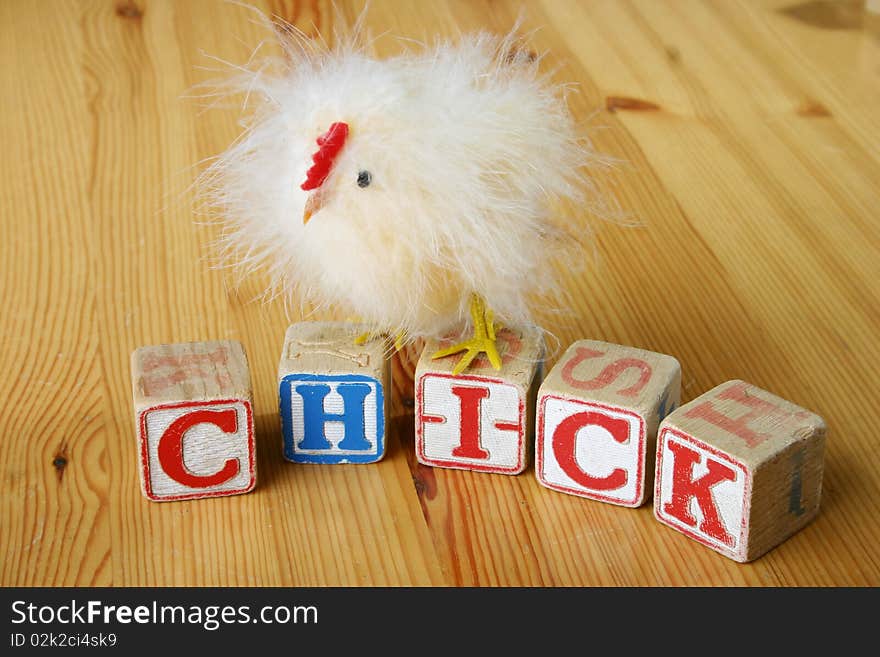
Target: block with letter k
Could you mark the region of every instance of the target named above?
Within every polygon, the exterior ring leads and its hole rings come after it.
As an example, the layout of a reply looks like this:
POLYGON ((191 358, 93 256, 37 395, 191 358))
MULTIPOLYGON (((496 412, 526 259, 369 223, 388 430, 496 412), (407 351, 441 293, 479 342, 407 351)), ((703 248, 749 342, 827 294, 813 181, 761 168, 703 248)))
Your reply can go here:
POLYGON ((826 425, 821 417, 767 391, 740 380, 733 380, 720 385, 673 412, 661 423, 658 434, 655 486, 655 516, 661 522, 736 561, 745 562, 758 558, 809 523, 818 512, 822 486, 826 425))

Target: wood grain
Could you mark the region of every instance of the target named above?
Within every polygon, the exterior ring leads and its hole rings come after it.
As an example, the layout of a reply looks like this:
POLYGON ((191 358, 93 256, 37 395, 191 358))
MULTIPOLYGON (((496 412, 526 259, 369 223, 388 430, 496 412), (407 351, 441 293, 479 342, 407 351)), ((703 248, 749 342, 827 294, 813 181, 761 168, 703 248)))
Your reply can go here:
MULTIPOLYGON (((222 151, 237 134, 235 107, 207 110, 186 91, 214 75, 207 54, 241 63, 266 35, 243 7, 215 1, 95 0, 91 2, 11 0, 0 4, 0 81, 3 85, 0 180, 0 371, 0 585, 306 585, 310 584, 521 585, 880 585, 880 453, 877 436, 880 305, 880 112, 880 44, 875 21, 861 20, 857 2, 843 15, 813 1, 695 2, 537 0, 526 4, 523 31, 541 27, 531 41, 559 82, 576 81, 569 103, 598 148, 621 162, 600 180, 638 227, 597 221, 583 213, 576 228, 596 230, 596 257, 584 274, 559 273, 569 310, 543 313, 541 323, 557 337, 547 365, 574 339, 588 337, 673 354, 682 364, 684 402, 727 379, 743 378, 824 416, 829 426, 823 508, 815 522, 756 563, 739 566, 654 521, 649 505, 633 511, 551 492, 538 485, 531 470, 516 478, 422 467, 414 461, 411 399, 401 377, 386 459, 373 466, 296 467, 282 459, 274 376, 285 328, 300 315, 286 312, 282 302, 254 303, 263 281, 251 278, 238 287, 209 261, 215 228, 196 225, 188 191, 202 160, 222 151), (260 483, 250 495, 158 505, 141 498, 132 436, 128 354, 139 345, 214 339, 242 340, 248 352, 254 384, 260 483)), ((504 32, 514 24, 521 2, 454 1, 426 3, 375 0, 365 23, 372 33, 424 38, 480 28, 504 32)), ((342 0, 335 16, 329 2, 257 2, 312 35, 355 21, 362 2, 342 0)), ((398 43, 384 35, 376 49, 393 53, 398 43)), ((395 365, 395 376, 412 372, 411 361, 395 365)))

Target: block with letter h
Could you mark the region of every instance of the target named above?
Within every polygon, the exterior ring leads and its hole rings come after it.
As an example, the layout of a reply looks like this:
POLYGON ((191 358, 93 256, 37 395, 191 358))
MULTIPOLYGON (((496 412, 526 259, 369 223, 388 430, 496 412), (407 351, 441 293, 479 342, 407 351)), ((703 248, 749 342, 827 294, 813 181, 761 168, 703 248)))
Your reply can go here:
POLYGON ((582 340, 571 345, 548 375, 538 392, 537 409, 536 474, 540 483, 553 490, 627 507, 639 507, 652 494, 656 432, 660 422, 680 401, 681 367, 676 359, 666 355, 598 341, 582 340))
POLYGON ((431 357, 442 345, 436 341, 428 341, 417 365, 415 378, 416 392, 415 431, 417 460, 425 465, 511 475, 519 474, 527 466, 534 423, 533 416, 534 402, 543 362, 543 336, 538 328, 521 329, 505 328, 498 332, 498 348, 502 363, 501 371, 494 370, 485 355, 475 358, 463 374, 455 375, 451 373, 461 354, 435 360, 431 357))
POLYGON ((661 424, 657 449, 655 516, 661 522, 740 563, 754 560, 786 539, 814 518, 818 511, 821 491, 826 426, 822 418, 766 391, 742 381, 728 381, 678 409, 661 424))
POLYGON ((374 463, 384 458, 386 447, 386 433, 391 387, 390 366, 386 357, 386 341, 377 339, 356 345, 356 339, 368 329, 364 326, 341 322, 300 322, 289 327, 286 334, 279 369, 279 393, 284 455, 291 462, 328 464, 343 463, 374 463))
POLYGON ((249 492, 255 487, 256 471, 252 392, 246 355, 241 343, 232 341, 172 344, 140 347, 131 354, 132 380, 142 491, 152 501, 184 500, 231 495, 249 492))

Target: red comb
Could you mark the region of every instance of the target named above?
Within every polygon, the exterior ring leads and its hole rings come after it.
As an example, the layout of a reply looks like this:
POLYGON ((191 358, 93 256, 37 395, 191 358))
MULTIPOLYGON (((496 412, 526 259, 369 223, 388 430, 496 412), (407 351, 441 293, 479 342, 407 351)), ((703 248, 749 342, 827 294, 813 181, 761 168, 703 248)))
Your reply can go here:
POLYGON ((312 155, 313 165, 307 172, 307 179, 300 187, 306 191, 315 189, 321 186, 329 175, 333 162, 346 141, 349 130, 348 124, 341 122, 333 122, 325 134, 317 138, 318 150, 312 155))

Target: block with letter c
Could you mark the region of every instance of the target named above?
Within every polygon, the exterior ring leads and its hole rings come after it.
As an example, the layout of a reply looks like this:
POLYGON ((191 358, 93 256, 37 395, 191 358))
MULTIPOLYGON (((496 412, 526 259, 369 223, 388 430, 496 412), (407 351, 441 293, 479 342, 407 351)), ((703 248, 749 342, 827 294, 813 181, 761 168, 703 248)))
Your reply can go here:
POLYGON ((133 391, 142 491, 152 501, 186 500, 246 493, 254 488, 256 480, 256 464, 252 396, 246 356, 240 343, 226 341, 176 344, 141 347, 132 354, 133 391))
POLYGON ((538 394, 537 406, 536 475, 540 483, 553 490, 622 506, 637 507, 644 503, 652 491, 654 446, 658 424, 679 402, 681 374, 677 359, 662 354, 596 341, 582 340, 573 344, 563 355, 544 381, 538 394))

